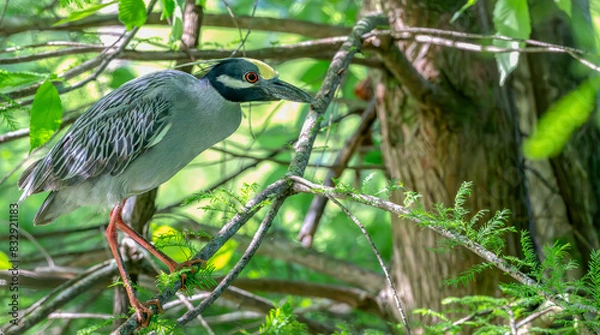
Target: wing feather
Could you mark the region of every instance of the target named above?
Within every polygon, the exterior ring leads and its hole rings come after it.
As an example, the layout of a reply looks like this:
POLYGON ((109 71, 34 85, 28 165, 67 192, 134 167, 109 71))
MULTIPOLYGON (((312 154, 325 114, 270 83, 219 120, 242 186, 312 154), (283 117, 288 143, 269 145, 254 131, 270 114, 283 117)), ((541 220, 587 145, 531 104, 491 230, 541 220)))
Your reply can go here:
POLYGON ((130 163, 163 138, 170 127, 170 118, 172 114, 172 105, 155 81, 143 80, 134 85, 125 85, 99 101, 77 120, 71 128, 46 156, 25 171, 19 181, 19 186, 25 190, 23 197, 46 190, 55 190, 106 174, 115 176, 121 174, 130 163))

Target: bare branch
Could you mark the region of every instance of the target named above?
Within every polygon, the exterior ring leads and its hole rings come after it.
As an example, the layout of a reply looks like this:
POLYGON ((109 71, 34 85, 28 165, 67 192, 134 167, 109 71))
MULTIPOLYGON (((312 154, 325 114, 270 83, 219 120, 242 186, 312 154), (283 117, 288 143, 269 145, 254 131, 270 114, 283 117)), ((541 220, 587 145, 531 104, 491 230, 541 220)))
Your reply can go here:
MULTIPOLYGON (((182 323, 186 323, 200 313, 216 299, 245 266, 258 247, 279 208, 290 192, 289 180, 281 179, 267 187, 244 206, 243 210, 234 216, 220 231, 195 257, 204 260, 208 259, 262 207, 268 199, 273 201, 271 208, 263 220, 259 229, 241 260, 236 265, 211 293, 209 297, 196 307, 193 312, 188 312, 178 320, 182 323)), ((306 120, 299 141, 304 141, 301 145, 297 146, 296 155, 291 164, 290 169, 300 175, 304 172, 319 125, 317 121, 319 115, 322 115, 334 96, 331 91, 335 91, 341 80, 341 76, 348 66, 352 57, 361 45, 361 36, 371 30, 380 22, 385 22, 384 18, 380 16, 369 16, 359 21, 353 30, 352 34, 337 53, 327 74, 326 79, 306 120)), ((181 287, 181 281, 177 280, 172 288, 166 289, 156 297, 162 304, 170 299, 181 287)), ((137 328, 137 320, 133 315, 118 329, 113 334, 128 334, 137 328)))
MULTIPOLYGON (((252 29, 277 32, 298 34, 308 37, 319 38, 346 35, 350 32, 350 28, 341 26, 334 26, 298 20, 267 17, 236 16, 236 21, 240 29, 248 29, 252 24, 252 29)), ((24 22, 24 20, 19 20, 16 22, 7 22, 0 32, 0 36, 4 36, 34 30, 46 31, 59 30, 70 30, 77 31, 89 28, 93 28, 111 26, 122 26, 122 24, 118 19, 117 15, 113 14, 109 15, 94 15, 79 21, 68 23, 58 26, 52 26, 59 20, 49 19, 41 20, 33 22, 24 22)), ((204 14, 203 19, 203 26, 209 26, 231 28, 235 28, 235 25, 228 14, 204 14)), ((147 25, 167 25, 166 21, 160 19, 162 13, 150 13, 147 18, 147 25)))
POLYGON ((108 280, 116 271, 116 265, 114 261, 108 261, 91 268, 90 268, 83 274, 73 279, 58 287, 44 298, 38 301, 25 311, 18 325, 14 327, 11 323, 3 329, 6 335, 15 334, 13 335, 23 334, 29 329, 41 321, 45 320, 50 314, 76 297, 88 290, 97 283, 108 280))
POLYGON ((315 102, 309 112, 295 147, 296 152, 287 174, 299 176, 303 175, 307 165, 308 161, 317 133, 320 117, 325 111, 331 102, 337 88, 355 53, 359 51, 362 45, 362 36, 373 29, 380 24, 387 24, 386 18, 379 16, 370 16, 359 21, 348 38, 342 45, 339 50, 333 58, 320 90, 317 94, 315 102))
MULTIPOLYGON (((385 283, 385 278, 380 274, 341 259, 332 257, 312 249, 308 249, 291 242, 287 237, 274 234, 269 237, 269 243, 262 245, 257 254, 266 256, 270 258, 282 260, 286 263, 298 264, 318 272, 329 276, 339 281, 353 285, 372 293, 379 292, 385 283)), ((190 221, 180 220, 181 225, 191 227, 200 227, 200 229, 212 235, 216 233, 217 228, 202 224, 190 219, 190 221)), ((234 238, 239 243, 238 248, 245 249, 250 243, 251 237, 243 234, 237 233, 234 238)))
POLYGON ((400 315, 406 334, 411 335, 411 329, 409 325, 407 316, 405 311, 398 297, 396 288, 387 268, 375 244, 362 223, 358 219, 355 215, 354 215, 334 197, 326 193, 327 198, 339 207, 359 228, 367 240, 369 244, 377 258, 380 267, 385 274, 386 279, 388 283, 398 311, 400 315))
MULTIPOLYGON (((454 241, 476 254, 488 262, 492 263, 497 268, 517 281, 536 290, 538 294, 550 302, 558 306, 572 306, 576 305, 564 299, 565 297, 557 296, 550 292, 543 290, 541 285, 533 279, 505 260, 467 237, 438 225, 427 225, 419 219, 410 216, 410 210, 405 207, 386 200, 369 195, 338 191, 334 188, 316 184, 297 176, 289 176, 290 179, 296 182, 293 186, 294 191, 299 192, 321 195, 325 195, 339 199, 345 199, 372 207, 381 209, 396 215, 404 217, 418 224, 422 224, 427 228, 446 238, 454 241)), ((600 313, 594 306, 576 304, 577 307, 593 313, 600 313)))
MULTIPOLYGON (((373 98, 361 117, 361 122, 351 137, 348 138, 340 150, 333 164, 333 166, 327 173, 324 183, 327 186, 333 186, 333 179, 339 178, 342 174, 354 153, 371 127, 376 118, 375 99, 373 98)), ((304 246, 309 247, 312 245, 314 235, 316 232, 327 202, 327 198, 318 196, 313 199, 306 215, 302 226, 298 235, 298 238, 304 246)))
POLYGON ((238 278, 233 283, 234 286, 248 291, 287 294, 302 296, 320 297, 347 304, 353 307, 376 315, 382 318, 387 318, 385 307, 383 309, 384 302, 379 300, 379 297, 363 290, 357 288, 326 284, 319 284, 301 281, 294 281, 269 278, 254 279, 238 278))

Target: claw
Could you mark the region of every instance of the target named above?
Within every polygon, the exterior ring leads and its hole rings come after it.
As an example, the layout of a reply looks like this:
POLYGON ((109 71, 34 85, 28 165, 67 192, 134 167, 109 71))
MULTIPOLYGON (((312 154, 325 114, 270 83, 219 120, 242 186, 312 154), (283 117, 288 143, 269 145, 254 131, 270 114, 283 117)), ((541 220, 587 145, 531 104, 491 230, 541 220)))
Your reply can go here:
POLYGON ((140 328, 144 328, 148 327, 149 324, 153 314, 154 314, 153 310, 149 308, 143 304, 139 303, 132 307, 135 309, 136 316, 138 323, 138 329, 140 328))
POLYGON ((148 327, 152 317, 155 313, 149 306, 152 305, 156 307, 158 315, 163 312, 163 310, 160 301, 157 299, 152 299, 142 304, 141 302, 136 303, 134 307, 138 324, 138 328, 144 328, 148 327))
POLYGON ((159 300, 157 299, 151 299, 144 303, 145 307, 146 306, 152 305, 156 307, 157 311, 158 315, 159 314, 163 313, 163 309, 161 304, 159 300))

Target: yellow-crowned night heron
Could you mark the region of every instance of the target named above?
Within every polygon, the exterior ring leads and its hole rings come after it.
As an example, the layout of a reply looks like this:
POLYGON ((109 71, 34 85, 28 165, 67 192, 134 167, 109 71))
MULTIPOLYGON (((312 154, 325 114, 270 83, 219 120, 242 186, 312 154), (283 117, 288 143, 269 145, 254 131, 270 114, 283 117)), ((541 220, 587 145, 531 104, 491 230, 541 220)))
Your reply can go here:
POLYGON ((152 314, 151 310, 137 299, 118 251, 117 229, 122 230, 167 265, 172 272, 191 264, 175 262, 123 222, 121 215, 124 199, 155 188, 169 179, 203 151, 232 134, 241 123, 241 102, 286 100, 311 103, 314 99, 302 90, 279 79, 276 71, 261 61, 245 58, 218 60, 201 79, 183 72, 168 70, 153 73, 129 82, 102 98, 81 116, 45 157, 35 162, 25 170, 18 183, 24 191, 21 200, 32 194, 44 191, 51 191, 33 220, 36 225, 49 223, 83 205, 106 205, 113 208, 106 233, 110 248, 116 261, 131 304, 135 309, 140 325, 146 326, 152 314))

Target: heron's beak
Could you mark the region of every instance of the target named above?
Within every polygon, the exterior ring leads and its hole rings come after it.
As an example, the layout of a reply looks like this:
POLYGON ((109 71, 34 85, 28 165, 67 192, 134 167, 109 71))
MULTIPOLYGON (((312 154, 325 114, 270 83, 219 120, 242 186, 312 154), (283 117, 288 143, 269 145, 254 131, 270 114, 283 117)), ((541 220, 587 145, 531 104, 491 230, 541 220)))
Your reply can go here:
POLYGON ((314 98, 304 91, 299 88, 277 78, 267 81, 268 84, 263 88, 274 100, 286 100, 290 101, 310 103, 314 102, 314 98))

